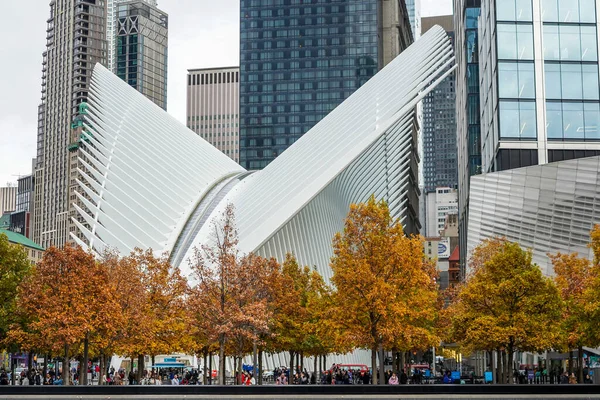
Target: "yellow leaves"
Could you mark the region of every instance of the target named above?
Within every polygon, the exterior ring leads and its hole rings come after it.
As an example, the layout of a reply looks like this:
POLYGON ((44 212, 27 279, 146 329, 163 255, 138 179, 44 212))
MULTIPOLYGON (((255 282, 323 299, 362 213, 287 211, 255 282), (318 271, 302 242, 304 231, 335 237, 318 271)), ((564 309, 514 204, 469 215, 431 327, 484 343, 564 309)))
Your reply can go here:
POLYGON ((375 349, 379 343, 405 350, 426 348, 432 342, 436 342, 434 326, 437 315, 438 296, 434 269, 431 264, 424 262, 423 241, 421 237, 407 237, 403 232, 401 224, 391 218, 387 205, 383 200, 378 203, 372 195, 367 203, 352 205, 345 224, 343 233, 336 235, 333 242, 334 256, 330 262, 333 273, 332 281, 337 291, 334 295, 334 306, 338 310, 333 314, 341 316, 343 320, 338 322, 347 334, 355 339, 354 346, 375 349))
POLYGON ((556 336, 555 321, 560 318, 561 304, 556 286, 549 278, 543 277, 538 266, 532 263, 531 253, 521 249, 518 244, 499 239, 492 239, 484 242, 474 250, 474 256, 476 265, 468 279, 458 290, 457 296, 448 311, 451 320, 452 338, 464 348, 471 350, 489 350, 502 348, 526 351, 541 351, 552 346, 556 336))

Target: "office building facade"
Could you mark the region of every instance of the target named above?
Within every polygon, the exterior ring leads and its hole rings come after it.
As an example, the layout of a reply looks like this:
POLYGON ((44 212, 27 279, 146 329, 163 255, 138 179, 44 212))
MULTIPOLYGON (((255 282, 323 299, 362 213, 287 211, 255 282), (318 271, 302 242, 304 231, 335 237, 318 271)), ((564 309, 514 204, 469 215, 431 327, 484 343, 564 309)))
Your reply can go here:
POLYGON ((430 237, 440 236, 446 225, 448 215, 456 215, 458 212, 458 195, 456 189, 445 187, 438 187, 435 192, 429 193, 426 198, 426 213, 423 219, 426 227, 425 236, 430 237))
POLYGON ((17 186, 8 186, 6 187, 0 187, 0 215, 5 214, 3 213, 11 212, 16 210, 17 194, 17 186))
POLYGON ((478 42, 478 22, 482 0, 454 0, 454 26, 457 70, 456 71, 456 111, 458 162, 459 216, 459 225, 460 259, 461 277, 464 277, 467 256, 467 239, 469 196, 469 185, 471 176, 481 173, 481 141, 479 83, 478 42))
POLYGON ((413 41, 405 1, 354 0, 301 3, 297 1, 253 0, 241 0, 240 87, 240 164, 247 169, 262 169, 348 97, 413 41))
POLYGON ((482 145, 482 172, 492 172, 600 154, 600 108, 598 54, 598 2, 594 0, 540 0, 510 1, 483 2, 481 10, 480 72, 482 145))
POLYGON ((239 163, 239 68, 234 66, 229 68, 201 69, 194 69, 188 70, 187 83, 187 100, 186 115, 187 127, 199 135, 233 160, 239 163))
POLYGON ((16 204, 15 211, 10 216, 10 225, 9 229, 14 232, 21 234, 28 238, 31 238, 31 231, 30 227, 31 216, 31 212, 33 204, 33 175, 28 175, 19 178, 17 182, 16 204))
MULTIPOLYGON (((107 0, 107 10, 106 33, 109 51, 108 52, 108 57, 107 65, 110 70, 115 74, 115 56, 116 30, 117 24, 116 20, 117 12, 117 8, 118 4, 128 0, 107 0)), ((158 3, 157 0, 142 0, 146 3, 154 7, 158 7, 158 3)))
POLYGON ((70 125, 77 112, 79 104, 87 100, 92 68, 97 63, 107 64, 106 19, 106 4, 104 0, 77 1, 73 0, 51 0, 50 5, 50 16, 47 22, 46 50, 43 56, 42 81, 42 101, 38 111, 38 148, 36 168, 34 172, 35 196, 34 204, 33 239, 45 248, 52 245, 61 246, 68 240, 69 223, 68 216, 70 205, 69 180, 68 176, 69 164, 68 147, 70 140, 70 125))
MULTIPOLYGON (((458 188, 458 177, 456 125, 456 109, 455 74, 452 73, 423 99, 423 115, 422 130, 423 160, 422 159, 424 195, 435 192, 438 187, 458 188)), ((453 16, 443 16, 423 18, 422 23, 424 33, 433 26, 438 25, 445 29, 449 36, 453 39, 453 16)))
POLYGON ((120 1, 116 7, 114 56, 114 73, 164 110, 167 106, 167 77, 168 55, 168 15, 149 2, 138 0, 120 1))

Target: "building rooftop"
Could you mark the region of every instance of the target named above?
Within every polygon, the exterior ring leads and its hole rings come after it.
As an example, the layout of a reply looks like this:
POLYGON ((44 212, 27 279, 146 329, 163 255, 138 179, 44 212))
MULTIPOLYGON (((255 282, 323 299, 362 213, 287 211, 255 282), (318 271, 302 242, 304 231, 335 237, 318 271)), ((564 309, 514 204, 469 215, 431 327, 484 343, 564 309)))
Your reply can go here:
POLYGON ((459 246, 456 246, 448 260, 451 261, 459 261, 459 246))
POLYGON ((10 231, 6 229, 0 229, 0 234, 5 234, 8 238, 9 242, 23 245, 23 246, 38 250, 44 251, 45 249, 28 238, 20 234, 10 231))

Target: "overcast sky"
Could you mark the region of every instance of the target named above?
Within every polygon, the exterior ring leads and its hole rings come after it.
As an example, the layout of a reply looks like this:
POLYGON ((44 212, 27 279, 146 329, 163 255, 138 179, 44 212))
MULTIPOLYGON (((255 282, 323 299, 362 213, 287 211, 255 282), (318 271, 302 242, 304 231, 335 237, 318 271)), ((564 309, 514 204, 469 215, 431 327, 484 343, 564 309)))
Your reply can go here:
MULTIPOLYGON (((21 1, 2 0, 3 21, 0 25, 0 124, 0 187, 17 180, 17 175, 31 174, 31 158, 35 156, 37 113, 37 107, 40 102, 42 53, 45 49, 46 21, 49 15, 49 0, 30 0, 25 8, 21 1)), ((239 0, 159 0, 159 8, 169 13, 168 112, 181 121, 185 121, 185 91, 187 69, 239 65, 239 23, 238 18, 239 0)), ((421 0, 423 16, 452 14, 452 0, 421 0)))

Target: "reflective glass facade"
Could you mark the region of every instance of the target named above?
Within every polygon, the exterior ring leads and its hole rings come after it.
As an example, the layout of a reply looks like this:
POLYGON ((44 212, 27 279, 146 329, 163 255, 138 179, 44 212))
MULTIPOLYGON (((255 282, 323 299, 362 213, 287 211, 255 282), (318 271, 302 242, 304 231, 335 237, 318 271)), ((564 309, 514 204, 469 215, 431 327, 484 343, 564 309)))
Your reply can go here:
POLYGON ((246 169, 262 169, 375 74, 379 70, 378 21, 378 0, 241 0, 240 87, 240 164, 246 169))
POLYGON ((168 15, 152 5, 142 0, 135 0, 119 3, 117 7, 115 53, 114 59, 116 64, 115 74, 165 110, 167 106, 168 23, 168 15))
POLYGON ((542 7, 543 35, 542 39, 544 44, 543 53, 545 76, 545 88, 547 139, 551 141, 567 141, 596 140, 600 139, 600 113, 598 71, 598 57, 596 15, 596 5, 594 0, 543 0, 542 7))
MULTIPOLYGON (((443 187, 456 189, 458 185, 458 173, 456 125, 456 79, 455 74, 451 73, 430 93, 423 100, 423 116, 422 129, 423 151, 423 181, 425 194, 435 192, 437 187, 443 187)), ((454 42, 452 16, 422 18, 424 33, 432 26, 438 24, 443 27, 454 42)), ((436 235, 439 233, 431 234, 428 229, 425 235, 436 235)))

